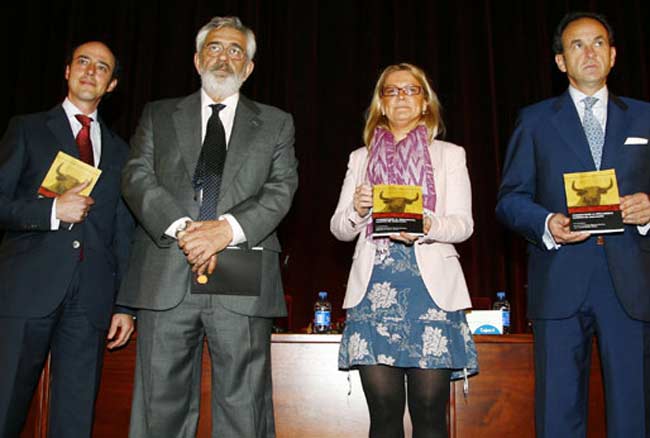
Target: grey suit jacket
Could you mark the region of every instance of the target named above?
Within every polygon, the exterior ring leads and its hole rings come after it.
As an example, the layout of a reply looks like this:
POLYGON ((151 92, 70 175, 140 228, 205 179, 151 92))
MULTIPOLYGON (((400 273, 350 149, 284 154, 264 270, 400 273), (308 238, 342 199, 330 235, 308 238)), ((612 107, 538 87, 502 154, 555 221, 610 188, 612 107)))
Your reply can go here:
MULTIPOLYGON (((191 182, 201 149, 200 91, 186 97, 153 102, 146 105, 135 133, 131 140, 131 152, 123 173, 122 188, 125 199, 139 222, 134 239, 129 268, 118 296, 118 303, 132 307, 157 310, 169 309, 180 303, 190 287, 190 267, 175 240, 166 236, 165 231, 175 220, 186 216, 197 219, 199 208, 191 182)), ((278 258, 281 249, 275 230, 288 211, 298 183, 297 162, 294 152, 294 129, 291 115, 273 107, 254 102, 240 95, 224 168, 217 215, 228 213, 235 217, 246 235, 248 247, 263 246, 263 286, 259 298, 222 295, 217 298, 226 308, 242 314, 260 316, 281 316, 286 314, 278 258)))

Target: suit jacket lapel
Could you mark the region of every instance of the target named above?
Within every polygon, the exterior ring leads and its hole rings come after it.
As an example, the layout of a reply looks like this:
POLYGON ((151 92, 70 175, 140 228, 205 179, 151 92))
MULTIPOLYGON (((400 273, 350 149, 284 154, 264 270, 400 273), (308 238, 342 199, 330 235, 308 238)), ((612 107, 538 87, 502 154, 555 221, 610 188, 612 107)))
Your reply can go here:
POLYGON ((100 117, 98 117, 98 122, 100 123, 101 135, 101 145, 100 160, 97 168, 103 169, 110 166, 110 163, 114 157, 114 154, 110 153, 113 146, 114 138, 113 140, 114 134, 108 127, 100 117))
POLYGON ((232 131, 228 145, 228 150, 221 183, 220 199, 223 199, 223 195, 229 190, 236 175, 243 164, 252 147, 255 136, 262 123, 258 116, 259 110, 255 103, 240 95, 233 126, 232 131))
POLYGON ((587 169, 595 169, 595 167, 588 142, 578 114, 568 91, 559 96, 553 106, 555 113, 551 116, 551 120, 558 134, 565 142, 571 151, 576 154, 579 159, 587 169))
POLYGON ((437 144, 439 140, 434 140, 428 147, 428 149, 431 161, 433 172, 434 170, 434 176, 441 167, 442 155, 442 147, 437 144))
POLYGON ((615 157, 620 157, 624 143, 629 121, 627 117, 627 105, 620 99, 616 96, 610 93, 608 99, 608 108, 607 123, 601 168, 603 169, 615 167, 615 157))
POLYGON ((192 179, 195 172, 196 165, 198 161, 202 146, 201 137, 202 126, 201 125, 201 102, 200 91, 186 97, 178 103, 177 109, 172 116, 175 131, 177 135, 180 152, 190 179, 192 179))
POLYGON ((58 105, 49 111, 46 124, 57 140, 58 144, 51 146, 79 159, 79 153, 77 145, 72 133, 69 121, 61 105, 58 105))

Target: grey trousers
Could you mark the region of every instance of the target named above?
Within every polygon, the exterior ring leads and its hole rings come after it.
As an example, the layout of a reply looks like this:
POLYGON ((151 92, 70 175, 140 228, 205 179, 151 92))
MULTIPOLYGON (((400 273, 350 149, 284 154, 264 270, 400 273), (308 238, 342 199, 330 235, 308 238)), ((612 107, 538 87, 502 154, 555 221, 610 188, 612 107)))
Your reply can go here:
POLYGON ((209 295, 188 295, 176 308, 163 311, 139 310, 138 317, 136 375, 129 438, 192 438, 196 436, 199 413, 200 387, 203 340, 207 336, 212 366, 212 438, 275 438, 272 397, 270 350, 271 319, 247 316, 234 313, 222 307, 209 295))

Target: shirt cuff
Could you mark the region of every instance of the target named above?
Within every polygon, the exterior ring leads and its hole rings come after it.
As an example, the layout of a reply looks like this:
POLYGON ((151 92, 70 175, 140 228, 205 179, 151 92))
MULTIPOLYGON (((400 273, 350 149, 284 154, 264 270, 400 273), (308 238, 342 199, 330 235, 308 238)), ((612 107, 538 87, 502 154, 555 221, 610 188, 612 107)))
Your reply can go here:
POLYGON ((50 230, 54 231, 59 229, 60 224, 61 222, 56 216, 56 208, 57 198, 55 197, 53 201, 51 212, 50 221, 50 230))
POLYGON ((247 241, 245 234, 242 228, 238 222, 235 217, 230 214, 223 214, 217 219, 221 220, 225 220, 230 224, 233 234, 233 238, 229 245, 238 245, 247 241))
POLYGON ((650 223, 647 224, 642 226, 640 225, 637 226, 638 231, 640 235, 646 236, 648 232, 650 229, 650 223))
POLYGON ((551 213, 546 217, 544 235, 542 236, 542 240, 545 246, 549 250, 555 250, 560 249, 561 245, 556 243, 549 229, 548 224, 550 219, 553 214, 551 213))
POLYGON ((189 217, 185 217, 178 219, 171 224, 165 231, 165 235, 170 237, 174 239, 176 239, 176 234, 178 230, 183 228, 185 223, 188 221, 192 221, 193 220, 189 217))

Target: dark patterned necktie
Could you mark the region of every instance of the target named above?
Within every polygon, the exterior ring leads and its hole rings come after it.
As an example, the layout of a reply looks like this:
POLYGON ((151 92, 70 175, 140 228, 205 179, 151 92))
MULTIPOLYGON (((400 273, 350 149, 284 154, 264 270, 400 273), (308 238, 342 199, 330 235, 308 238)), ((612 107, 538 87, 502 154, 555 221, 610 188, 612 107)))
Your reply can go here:
POLYGON ((215 220, 218 214, 216 214, 222 175, 227 152, 226 147, 225 130, 219 116, 219 112, 226 106, 222 104, 211 104, 212 114, 209 119, 207 124, 206 133, 203 143, 201 153, 197 165, 193 181, 194 187, 200 194, 201 202, 198 221, 215 220))
POLYGON ((78 114, 74 117, 81 123, 82 127, 75 139, 78 147, 80 159, 84 162, 94 167, 94 165, 92 145, 90 137, 90 126, 93 119, 83 114, 78 114))

